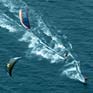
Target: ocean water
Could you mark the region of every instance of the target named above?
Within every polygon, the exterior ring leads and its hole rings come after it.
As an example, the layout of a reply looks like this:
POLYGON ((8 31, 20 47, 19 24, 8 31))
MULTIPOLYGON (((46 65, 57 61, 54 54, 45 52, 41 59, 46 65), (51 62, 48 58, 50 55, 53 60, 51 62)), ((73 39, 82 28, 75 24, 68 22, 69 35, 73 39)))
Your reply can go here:
POLYGON ((92 45, 93 47, 93 25, 93 1, 91 0, 0 0, 0 80, 0 93, 93 93, 93 61, 92 63, 93 57, 93 50, 92 45), (29 31, 23 27, 20 23, 20 21, 18 15, 19 9, 23 9, 27 8, 28 6, 29 13, 29 17, 31 25, 31 29, 29 31), (22 58, 15 65, 13 71, 13 75, 11 78, 8 74, 6 68, 6 63, 7 65, 9 59, 17 56, 21 56, 22 58), (88 77, 87 85, 82 84, 86 81, 85 80, 84 77, 88 77))

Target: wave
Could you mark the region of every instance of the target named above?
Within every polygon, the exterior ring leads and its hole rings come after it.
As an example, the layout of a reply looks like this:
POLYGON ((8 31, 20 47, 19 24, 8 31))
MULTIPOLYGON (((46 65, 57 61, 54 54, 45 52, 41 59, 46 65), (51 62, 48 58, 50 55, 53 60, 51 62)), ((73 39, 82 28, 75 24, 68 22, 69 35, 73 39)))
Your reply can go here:
POLYGON ((12 23, 12 22, 11 18, 7 17, 5 14, 1 14, 3 15, 0 15, 0 27, 7 29, 11 32, 15 32, 16 30, 16 29, 12 23))
MULTIPOLYGON (((31 57, 32 53, 33 54, 43 57, 41 58, 47 58, 45 59, 50 60, 51 63, 58 63, 60 62, 64 64, 63 66, 62 64, 62 75, 65 75, 72 79, 78 80, 82 82, 85 82, 85 80, 82 74, 81 75, 80 67, 79 63, 81 62, 77 61, 72 52, 72 44, 68 41, 66 36, 64 35, 61 36, 61 37, 57 34, 58 30, 52 30, 51 28, 47 27, 46 23, 43 20, 38 14, 38 13, 35 12, 33 8, 29 6, 29 15, 31 15, 30 18, 32 20, 30 20, 33 25, 32 30, 31 28, 30 32, 29 32, 24 29, 26 31, 22 38, 18 39, 19 42, 28 42, 28 49, 26 53, 26 57, 31 57)), ((13 0, 1 0, 2 4, 6 7, 8 7, 9 11, 17 18, 18 18, 18 12, 20 8, 25 9, 23 8, 28 7, 26 3, 20 0, 19 1, 13 0)), ((1 18, 0 25, 0 26, 5 28, 9 30, 11 32, 16 32, 18 27, 20 28, 17 30, 22 30, 22 28, 17 21, 15 21, 9 17, 8 17, 4 14, 2 15, 0 15, 0 20, 1 18), (4 19, 1 19, 2 18, 4 19)))

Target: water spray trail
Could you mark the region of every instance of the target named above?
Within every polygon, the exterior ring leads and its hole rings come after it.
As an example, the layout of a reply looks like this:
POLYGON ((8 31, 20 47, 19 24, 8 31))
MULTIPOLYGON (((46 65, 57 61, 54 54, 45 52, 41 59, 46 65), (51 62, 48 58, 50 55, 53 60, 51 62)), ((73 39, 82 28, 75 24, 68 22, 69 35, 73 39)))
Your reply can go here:
MULTIPOLYGON (((54 31, 52 32, 46 25, 43 21, 41 17, 36 13, 35 12, 32 7, 30 8, 29 6, 29 13, 31 16, 31 23, 35 25, 34 26, 31 30, 31 32, 27 32, 18 40, 21 41, 28 42, 29 44, 28 46, 29 52, 26 53, 29 55, 31 55, 33 53, 37 55, 39 55, 51 61, 51 63, 63 62, 65 64, 62 67, 62 74, 66 75, 67 76, 72 79, 78 80, 82 82, 85 82, 85 80, 82 74, 81 73, 79 63, 72 54, 72 53, 69 49, 69 48, 72 49, 72 46, 70 42, 67 42, 63 43, 64 39, 65 41, 66 39, 64 36, 64 34, 61 38, 61 39, 57 37, 56 31, 54 31), (53 33, 54 32, 56 33, 53 33), (66 47, 67 46, 69 47, 66 47)), ((20 8, 24 8, 27 7, 26 3, 22 2, 24 1, 18 0, 20 1, 10 0, 1 0, 1 1, 5 7, 8 7, 10 12, 13 13, 18 19, 18 12, 20 8), (9 2, 8 4, 5 2, 9 2)), ((4 22, 7 20, 3 20, 4 22)), ((10 22, 9 24, 11 24, 10 22)))

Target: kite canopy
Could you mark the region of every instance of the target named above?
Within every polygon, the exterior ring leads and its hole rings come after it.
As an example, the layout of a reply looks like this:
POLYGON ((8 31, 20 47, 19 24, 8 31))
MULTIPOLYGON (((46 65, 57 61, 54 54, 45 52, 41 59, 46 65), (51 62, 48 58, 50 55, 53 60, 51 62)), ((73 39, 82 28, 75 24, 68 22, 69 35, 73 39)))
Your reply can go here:
POLYGON ((30 24, 28 16, 28 11, 29 10, 25 9, 24 13, 21 8, 19 11, 19 18, 21 23, 26 29, 30 29, 30 24))
POLYGON ((12 71, 14 67, 14 66, 16 63, 21 57, 14 57, 16 58, 11 58, 7 64, 6 68, 7 66, 7 69, 9 76, 12 76, 12 71))

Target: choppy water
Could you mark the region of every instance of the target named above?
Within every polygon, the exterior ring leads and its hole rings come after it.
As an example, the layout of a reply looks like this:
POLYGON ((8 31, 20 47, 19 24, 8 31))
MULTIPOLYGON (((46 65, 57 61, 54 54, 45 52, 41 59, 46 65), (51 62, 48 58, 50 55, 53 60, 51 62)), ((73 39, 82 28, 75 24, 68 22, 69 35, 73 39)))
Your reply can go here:
POLYGON ((25 0, 0 0, 0 63, 1 61, 0 68, 0 92, 3 93, 92 93, 93 91, 93 66, 92 62, 93 58, 92 47, 93 43, 93 30, 92 32, 93 26, 92 27, 93 21, 93 1, 91 0, 57 0, 29 0, 31 1, 25 0), (20 8, 24 9, 24 8, 28 7, 31 26, 32 27, 30 31, 28 31, 22 26, 21 25, 18 16, 18 12, 20 8), (15 57, 17 56, 21 56, 22 58, 15 66, 13 72, 13 76, 14 77, 10 78, 6 71, 6 64, 11 57, 15 57), (88 84, 89 85, 85 86, 80 82, 85 82, 84 77, 85 76, 89 77, 88 78, 88 84), (67 52, 68 56, 66 58, 65 55, 67 52))

